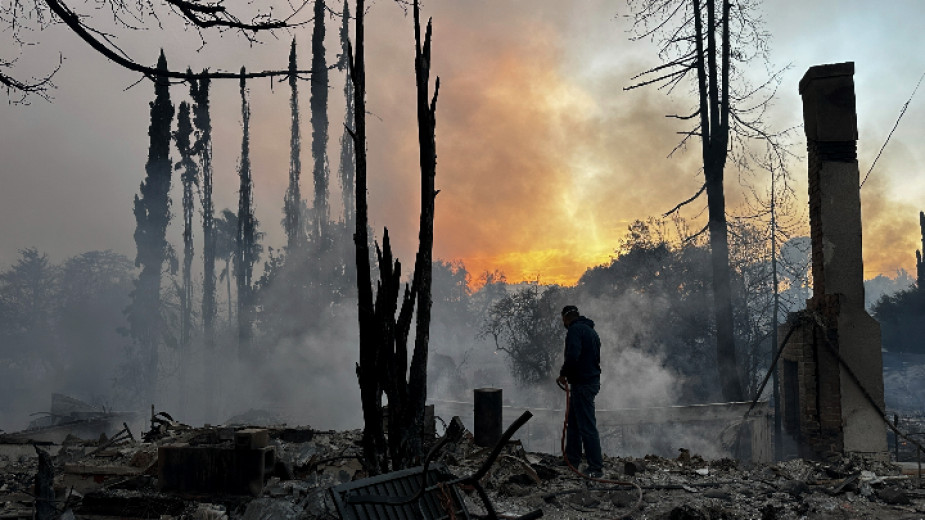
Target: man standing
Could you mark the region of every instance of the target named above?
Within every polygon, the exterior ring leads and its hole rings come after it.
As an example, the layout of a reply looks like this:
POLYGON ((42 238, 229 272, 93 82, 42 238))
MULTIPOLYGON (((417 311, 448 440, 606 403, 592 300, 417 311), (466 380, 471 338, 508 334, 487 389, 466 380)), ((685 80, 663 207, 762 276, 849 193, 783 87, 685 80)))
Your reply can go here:
POLYGON ((578 308, 573 305, 568 305, 563 308, 561 313, 564 326, 568 329, 565 342, 565 359, 556 382, 562 385, 568 383, 570 387, 569 409, 566 439, 566 456, 570 464, 577 469, 582 457, 582 445, 588 464, 588 475, 599 479, 602 475, 603 462, 599 436, 596 425, 594 400, 600 389, 600 338, 595 330, 593 321, 579 314, 578 308))

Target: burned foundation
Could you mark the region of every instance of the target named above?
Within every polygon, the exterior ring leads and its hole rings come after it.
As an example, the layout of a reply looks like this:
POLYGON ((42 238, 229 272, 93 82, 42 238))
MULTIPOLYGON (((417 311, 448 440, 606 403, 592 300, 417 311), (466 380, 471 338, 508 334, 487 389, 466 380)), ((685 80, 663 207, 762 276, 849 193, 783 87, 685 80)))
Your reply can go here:
POLYGON ((778 368, 781 381, 781 410, 786 431, 797 439, 800 457, 817 459, 842 454, 855 454, 882 459, 887 457, 886 430, 880 415, 884 405, 880 325, 865 311, 864 300, 859 172, 856 153, 857 125, 853 77, 854 63, 812 66, 800 82, 809 164, 809 195, 812 253, 813 295, 804 311, 791 316, 779 335, 786 342, 778 368))

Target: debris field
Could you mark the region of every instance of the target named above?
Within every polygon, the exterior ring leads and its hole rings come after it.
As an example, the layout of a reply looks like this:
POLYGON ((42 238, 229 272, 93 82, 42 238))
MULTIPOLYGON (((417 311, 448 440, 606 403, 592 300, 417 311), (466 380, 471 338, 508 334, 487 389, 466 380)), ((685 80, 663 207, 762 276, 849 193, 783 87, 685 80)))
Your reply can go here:
MULTIPOLYGON (((68 437, 62 443, 32 442, 0 435, 0 519, 32 519, 44 502, 38 480, 40 451, 50 454, 53 467, 54 518, 139 518, 217 520, 222 519, 260 520, 340 517, 329 488, 366 477, 361 461, 361 431, 320 431, 305 427, 247 425, 193 428, 164 419, 141 439, 127 432, 91 440, 68 437), (220 484, 196 464, 209 465, 222 474, 242 473, 241 479, 224 478, 220 484), (241 452, 257 452, 263 464, 245 466, 241 452), (212 459, 177 459, 177 453, 212 454, 212 459), (206 475, 199 479, 171 476, 170 471, 206 475), (222 459, 222 455, 238 450, 237 459, 222 459), (180 462, 172 470, 166 452, 180 462), (203 488, 203 482, 212 482, 218 489, 203 488)), ((508 442, 481 482, 500 517, 511 518, 539 509, 548 519, 606 519, 615 518, 691 520, 738 519, 857 519, 908 520, 925 518, 925 492, 915 466, 848 458, 823 462, 798 459, 772 464, 751 464, 730 459, 708 460, 681 448, 678 457, 605 457, 604 479, 635 483, 643 492, 632 486, 589 481, 571 471, 555 454, 526 452, 519 441, 508 442)), ((460 441, 446 445, 435 459, 455 475, 474 474, 492 450, 474 445, 472 434, 466 431, 460 441)), ((461 495, 473 519, 487 513, 473 490, 460 487, 461 495)))

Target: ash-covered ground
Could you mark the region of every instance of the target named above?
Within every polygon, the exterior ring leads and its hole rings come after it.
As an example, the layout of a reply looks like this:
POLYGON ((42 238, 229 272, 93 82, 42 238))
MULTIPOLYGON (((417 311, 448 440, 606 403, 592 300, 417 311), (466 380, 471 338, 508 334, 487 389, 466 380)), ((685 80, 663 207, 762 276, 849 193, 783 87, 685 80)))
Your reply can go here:
MULTIPOLYGON (((588 481, 573 473, 553 454, 526 451, 519 441, 508 442, 482 483, 499 514, 518 515, 540 509, 548 519, 778 519, 925 519, 925 490, 912 467, 848 458, 821 462, 796 459, 774 464, 755 464, 728 459, 708 460, 683 449, 676 458, 649 456, 639 458, 605 457, 605 479, 635 483, 639 487, 588 481)), ((247 519, 339 518, 329 488, 366 477, 359 461, 361 431, 319 431, 308 428, 268 427, 269 445, 275 449, 276 462, 257 496, 158 491, 158 446, 210 442, 218 446, 234 443, 234 433, 245 426, 194 428, 167 422, 147 441, 122 435, 118 442, 107 439, 87 441, 71 438, 60 444, 38 446, 52 454, 56 518, 247 519)), ((35 479, 39 461, 34 446, 0 438, 0 519, 32 518, 36 501, 35 479)), ((468 431, 459 442, 446 445, 437 460, 457 477, 474 473, 491 451, 475 445, 468 431)), ((461 488, 460 492, 471 514, 485 514, 482 503, 471 489, 461 488)))

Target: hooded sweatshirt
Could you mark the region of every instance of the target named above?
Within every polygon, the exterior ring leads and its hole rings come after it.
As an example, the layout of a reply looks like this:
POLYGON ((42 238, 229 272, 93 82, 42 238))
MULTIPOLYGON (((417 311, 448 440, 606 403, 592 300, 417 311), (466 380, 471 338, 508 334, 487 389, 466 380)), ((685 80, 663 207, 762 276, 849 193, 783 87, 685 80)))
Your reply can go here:
POLYGON ((594 329, 594 322, 583 316, 579 316, 568 327, 565 343, 565 360, 560 371, 560 376, 565 376, 571 384, 599 384, 601 371, 600 366, 600 352, 601 342, 598 334, 594 329))

